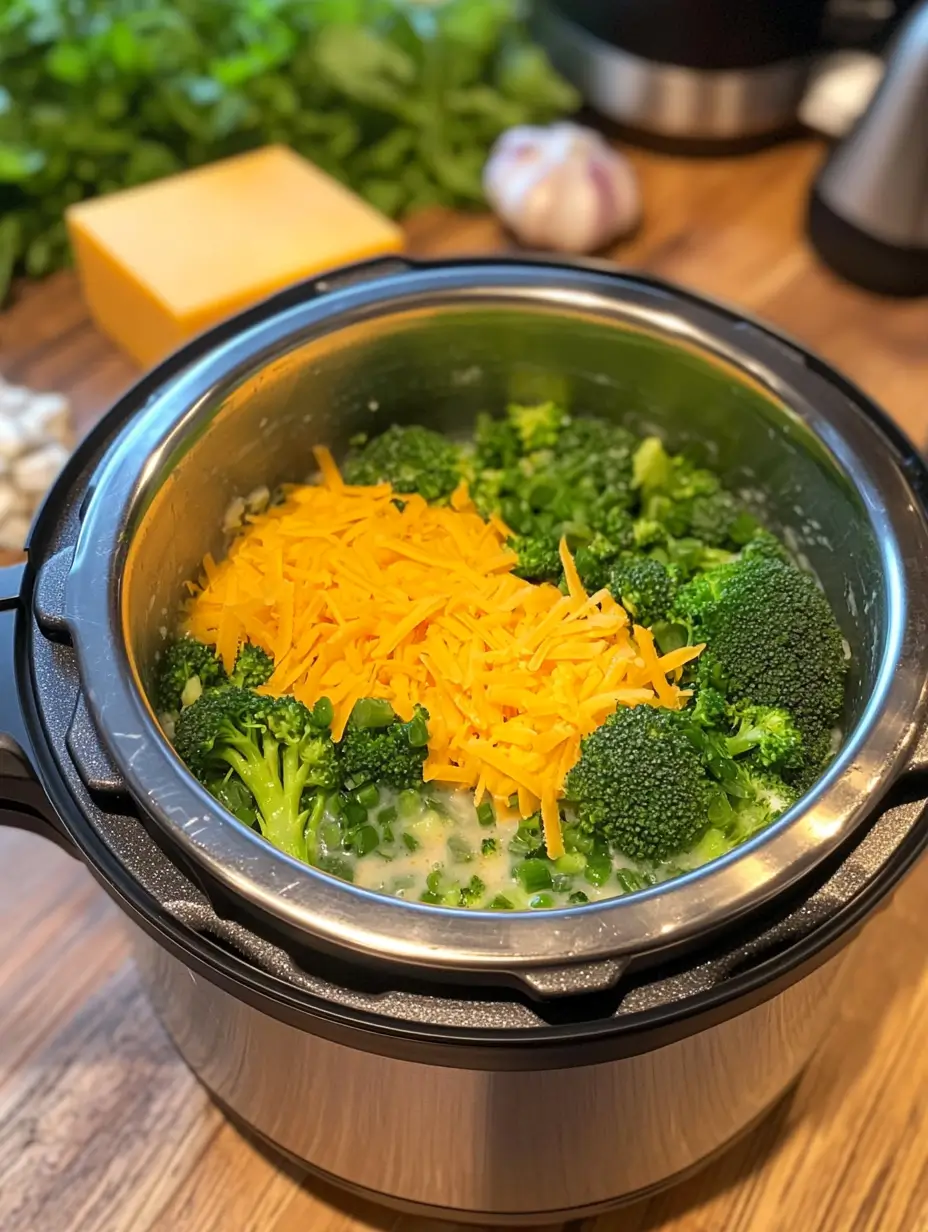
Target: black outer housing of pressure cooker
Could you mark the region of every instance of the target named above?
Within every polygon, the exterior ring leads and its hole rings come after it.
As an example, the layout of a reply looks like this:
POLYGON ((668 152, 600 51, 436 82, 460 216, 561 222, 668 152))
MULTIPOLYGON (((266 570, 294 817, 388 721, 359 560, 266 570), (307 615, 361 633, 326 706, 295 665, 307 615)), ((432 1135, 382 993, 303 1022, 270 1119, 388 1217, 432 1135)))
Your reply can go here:
MULTIPOLYGON (((516 1071, 591 1065, 652 1051, 746 1013, 813 972, 845 947, 874 912, 887 904, 894 887, 922 853, 928 839, 925 811, 928 781, 921 776, 923 735, 906 778, 874 805, 872 819, 798 885, 762 909, 660 956, 656 965, 631 965, 617 987, 533 1004, 540 1024, 529 1032, 483 1029, 387 1016, 322 998, 255 956, 266 951, 287 954, 298 972, 375 997, 380 991, 481 1000, 525 994, 482 984, 465 973, 437 978, 414 971, 385 971, 369 957, 350 961, 301 942, 227 893, 144 821, 144 814, 126 795, 114 794, 75 732, 73 689, 62 688, 62 730, 71 729, 66 749, 42 721, 35 698, 57 688, 53 667, 37 680, 33 650, 37 638, 55 643, 54 660, 73 684, 75 669, 65 630, 36 620, 36 578, 61 545, 74 539, 99 461, 114 438, 166 381, 252 324, 339 286, 395 272, 391 263, 372 262, 333 276, 296 285, 192 341, 139 381, 84 439, 59 477, 33 525, 26 564, 0 571, 0 785, 0 822, 41 835, 84 863, 134 926, 196 975, 256 1010, 302 1032, 373 1054, 459 1069, 516 1071), (818 912, 808 908, 870 831, 887 826, 890 856, 864 888, 818 912), (226 937, 185 924, 163 904, 167 896, 175 903, 180 882, 232 926, 226 937), (631 990, 650 986, 668 990, 647 1009, 625 1014, 617 1011, 631 990), (690 995, 690 975, 695 970, 715 970, 718 976, 690 995), (125 851, 136 852, 147 877, 132 871, 125 851)), ((713 310, 782 343, 785 363, 794 364, 797 355, 877 424, 887 446, 901 461, 923 508, 928 507, 928 473, 908 439, 870 400, 822 361, 736 312, 712 304, 713 310)), ((665 293, 682 319, 707 301, 637 273, 630 280, 665 293)), ((453 260, 439 266, 459 272, 471 263, 453 260)), ((499 259, 496 266, 527 264, 499 259)))

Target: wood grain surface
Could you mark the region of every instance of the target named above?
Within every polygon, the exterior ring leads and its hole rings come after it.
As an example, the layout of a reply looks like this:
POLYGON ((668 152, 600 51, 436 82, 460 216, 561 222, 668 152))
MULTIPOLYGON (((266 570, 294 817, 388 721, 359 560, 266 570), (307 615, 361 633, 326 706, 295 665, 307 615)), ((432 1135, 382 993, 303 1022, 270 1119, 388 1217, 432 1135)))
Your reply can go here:
MULTIPOLYGON (((404 1232, 448 1232, 448 1228, 347 1200, 270 1159, 223 1120, 173 1051, 141 994, 114 907, 79 864, 33 836, 0 832, 0 1232, 404 1232)), ((921 865, 855 945, 839 1020, 791 1097, 761 1127, 698 1176, 663 1195, 571 1228, 575 1232, 928 1232, 928 865, 921 865)), ((642 231, 613 254, 620 263, 645 268, 766 317, 841 367, 889 410, 920 446, 928 443, 928 302, 890 304, 841 284, 819 265, 801 237, 807 187, 822 152, 814 142, 801 142, 742 159, 693 162, 636 154, 647 215, 642 231)), ((21 289, 12 308, 0 316, 0 375, 35 387, 69 392, 80 427, 91 424, 136 373, 89 323, 71 274, 21 289)), ((432 255, 484 251, 507 244, 492 220, 437 211, 417 217, 408 227, 411 250, 432 255)))

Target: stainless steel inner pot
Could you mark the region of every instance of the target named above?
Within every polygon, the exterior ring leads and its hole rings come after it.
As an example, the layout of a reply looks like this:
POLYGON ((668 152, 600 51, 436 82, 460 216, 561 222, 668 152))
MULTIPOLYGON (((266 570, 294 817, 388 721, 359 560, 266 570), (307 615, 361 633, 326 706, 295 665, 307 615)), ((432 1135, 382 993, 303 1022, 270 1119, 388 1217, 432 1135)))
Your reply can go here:
POLYGON ((662 952, 757 907, 792 885, 838 847, 872 810, 911 752, 925 709, 928 533, 903 463, 874 422, 800 351, 725 310, 598 269, 489 261, 416 269, 395 261, 319 283, 306 300, 245 327, 162 387, 118 439, 95 477, 67 585, 66 607, 90 714, 112 761, 153 823, 188 860, 265 918, 315 945, 412 967, 517 979, 544 994, 612 984, 631 957, 662 952), (339 454, 352 434, 415 420, 452 433, 466 433, 477 411, 501 409, 507 401, 557 398, 574 412, 608 416, 661 435, 716 468, 730 486, 744 492, 772 528, 787 535, 819 577, 842 623, 853 660, 843 746, 822 782, 778 823, 727 857, 662 887, 593 905, 543 913, 465 913, 384 898, 333 879, 287 858, 223 812, 186 771, 164 738, 145 697, 145 686, 188 577, 196 575, 205 552, 223 553, 222 519, 229 502, 259 485, 304 479, 312 472, 311 446, 326 442, 339 454))

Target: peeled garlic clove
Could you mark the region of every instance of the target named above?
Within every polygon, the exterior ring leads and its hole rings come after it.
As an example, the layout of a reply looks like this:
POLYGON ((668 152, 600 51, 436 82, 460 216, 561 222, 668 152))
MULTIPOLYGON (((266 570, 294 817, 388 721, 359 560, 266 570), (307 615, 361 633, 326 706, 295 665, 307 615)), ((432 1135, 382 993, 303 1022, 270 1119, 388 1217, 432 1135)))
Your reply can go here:
POLYGON ((483 180, 485 195, 494 210, 524 246, 579 254, 593 252, 632 230, 640 219, 640 198, 635 173, 627 160, 594 131, 569 123, 559 123, 546 127, 521 126, 509 130, 496 141, 486 165, 483 180))

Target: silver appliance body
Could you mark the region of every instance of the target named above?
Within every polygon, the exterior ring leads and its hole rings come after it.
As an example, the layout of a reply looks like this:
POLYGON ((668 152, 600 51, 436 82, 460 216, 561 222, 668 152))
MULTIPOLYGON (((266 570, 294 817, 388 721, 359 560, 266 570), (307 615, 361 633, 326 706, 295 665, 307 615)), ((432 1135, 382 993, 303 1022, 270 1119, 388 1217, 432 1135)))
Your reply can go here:
POLYGON ((311 1035, 256 1010, 201 978, 143 934, 136 931, 136 957, 149 997, 187 1064, 224 1107, 266 1139, 321 1176, 378 1201, 414 1211, 428 1210, 478 1224, 557 1222, 610 1209, 682 1177, 755 1124, 790 1089, 833 1020, 846 952, 772 999, 718 1025, 659 1048, 614 1061, 575 1067, 517 1071, 438 1066, 401 1058, 384 1058, 311 1035))
POLYGON ((813 64, 812 54, 759 65, 724 68, 701 68, 649 59, 594 35, 545 0, 538 0, 533 28, 555 65, 580 91, 585 101, 602 116, 636 131, 671 140, 718 142, 738 141, 782 132, 794 124, 813 64))
POLYGON ((601 267, 499 259, 423 265, 390 258, 293 288, 200 338, 139 382, 80 447, 49 498, 32 535, 28 569, 0 576, 0 733, 0 822, 34 828, 83 858, 129 919, 148 995, 188 1064, 230 1112, 277 1147, 339 1184, 398 1205, 476 1222, 537 1222, 605 1208, 675 1179, 746 1129, 790 1087, 829 1026, 846 945, 925 846, 928 677, 928 476, 910 445, 866 398, 812 355, 736 313, 652 280, 601 267), (806 555, 838 611, 853 657, 843 749, 823 781, 782 820, 724 860, 655 890, 554 913, 468 914, 377 897, 288 860, 218 808, 178 763, 145 700, 145 685, 183 585, 207 551, 222 551, 221 517, 232 496, 309 474, 313 444, 341 447, 356 430, 413 420, 460 432, 479 410, 542 397, 658 431, 712 465, 806 555))
POLYGON ((886 295, 917 296, 928 294, 928 0, 922 0, 909 15, 888 50, 886 68, 880 84, 868 106, 848 136, 834 149, 815 181, 810 206, 809 222, 811 239, 825 260, 840 274, 863 287, 886 295))

